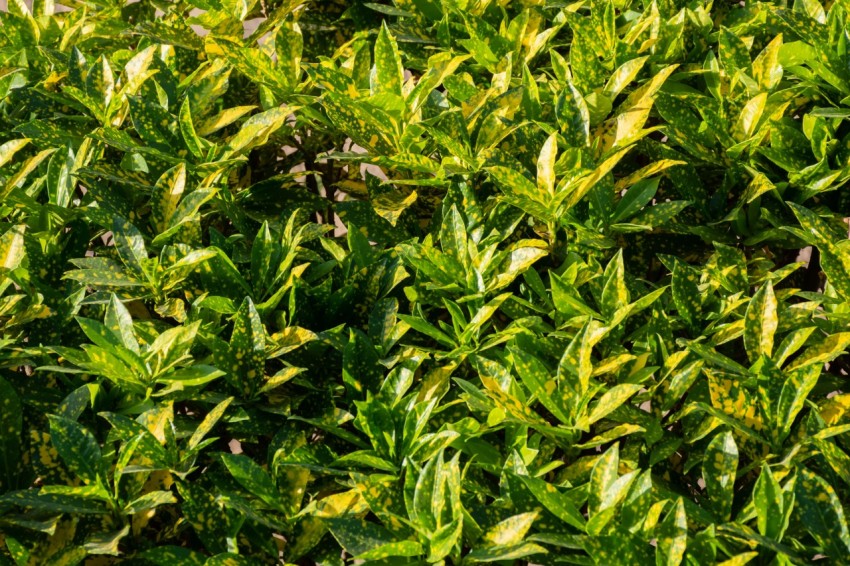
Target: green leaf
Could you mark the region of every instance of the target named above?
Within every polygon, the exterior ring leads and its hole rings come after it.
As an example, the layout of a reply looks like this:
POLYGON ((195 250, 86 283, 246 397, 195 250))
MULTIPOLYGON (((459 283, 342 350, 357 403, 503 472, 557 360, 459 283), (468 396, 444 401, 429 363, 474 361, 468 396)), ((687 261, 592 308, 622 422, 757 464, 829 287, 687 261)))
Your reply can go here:
POLYGON ((557 382, 549 373, 545 366, 538 359, 522 348, 510 348, 514 358, 514 364, 518 374, 529 391, 533 395, 563 424, 568 425, 574 421, 571 413, 574 409, 575 399, 570 398, 570 393, 567 388, 559 389, 557 382))
POLYGON ((106 412, 98 414, 108 421, 112 427, 112 433, 123 441, 127 443, 123 449, 123 457, 130 458, 134 456, 140 456, 153 467, 163 467, 167 464, 168 456, 164 447, 153 433, 145 427, 125 416, 106 412))
POLYGON ((729 72, 741 69, 747 69, 750 65, 749 50, 741 39, 727 28, 721 27, 718 37, 719 39, 719 55, 721 63, 729 72))
POLYGON ((403 69, 398 47, 395 38, 391 35, 385 21, 379 31, 374 50, 374 66, 371 78, 371 85, 372 93, 376 95, 385 93, 398 96, 402 96, 403 69))
POLYGON ((614 98, 636 79, 649 57, 645 56, 635 58, 628 61, 619 66, 610 77, 604 89, 604 94, 610 98, 614 98))
POLYGON ((717 518, 722 522, 730 521, 738 463, 738 450, 731 432, 726 431, 715 436, 709 444, 703 457, 703 478, 717 518))
POLYGON ((672 296, 681 317, 691 326, 695 326, 700 316, 701 308, 698 272, 693 268, 681 262, 677 261, 674 267, 672 279, 672 296))
MULTIPOLYGON (((506 254, 503 259, 498 268, 499 272, 486 286, 486 290, 489 292, 501 290, 512 283, 516 278, 527 270, 535 263, 547 255, 546 251, 540 247, 533 246, 515 248, 506 254)), ((502 298, 503 302, 507 297, 506 296, 502 298)), ((537 241, 538 244, 543 242, 537 241)))
POLYGON ((0 275, 4 275, 18 268, 22 261, 25 253, 24 242, 25 225, 16 225, 4 233, 0 238, 0 275))
POLYGON ((275 52, 277 56, 277 60, 278 68, 282 68, 288 85, 296 86, 301 76, 301 63, 304 45, 304 41, 301 29, 297 22, 291 22, 287 21, 282 23, 278 29, 275 39, 275 52))
POLYGON ((779 324, 776 299, 771 281, 767 280, 759 289, 749 302, 745 315, 744 342, 750 361, 755 361, 759 356, 764 355, 770 357, 773 351, 774 341, 774 335, 779 324))
POLYGON ((850 259, 850 249, 845 245, 839 245, 839 236, 834 229, 816 214, 810 210, 794 203, 788 202, 789 205, 803 228, 799 235, 808 243, 816 246, 821 253, 821 265, 828 279, 843 299, 850 300, 850 259))
POLYGON ((581 540, 581 544, 584 548, 593 558, 595 564, 610 564, 620 566, 635 564, 653 564, 653 558, 649 545, 637 540, 629 533, 619 533, 615 535, 607 535, 591 537, 585 537, 581 540))
POLYGON ((588 501, 588 508, 591 515, 594 515, 603 509, 603 507, 606 503, 605 498, 619 477, 619 445, 616 443, 597 459, 590 476, 590 489, 588 501))
POLYGON ((580 314, 590 316, 598 319, 602 317, 587 305, 585 303, 574 286, 570 284, 555 272, 550 272, 550 276, 552 295, 552 299, 557 310, 562 313, 568 315, 580 314))
POLYGON ((397 145, 396 141, 397 135, 395 127, 390 118, 377 108, 368 106, 327 91, 324 98, 325 102, 324 109, 335 126, 347 135, 360 146, 368 150, 372 153, 383 154, 396 154, 397 145))
POLYGON ((199 220, 199 211, 202 206, 216 195, 218 189, 197 189, 184 196, 174 211, 167 224, 167 228, 153 239, 153 245, 161 245, 170 239, 181 228, 194 221, 199 220))
POLYGON ((0 497, 0 502, 30 508, 37 511, 48 513, 70 513, 84 515, 98 515, 108 513, 108 509, 99 502, 57 493, 39 493, 38 490, 28 489, 6 493, 0 497))
POLYGON ((349 340, 344 349, 342 374, 343 380, 352 392, 359 394, 369 391, 377 393, 383 380, 383 374, 378 363, 378 356, 367 336, 358 330, 352 329, 349 336, 349 340))
POLYGON ((233 123, 256 108, 255 106, 239 106, 225 109, 200 123, 195 129, 197 136, 208 136, 233 123))
POLYGON ((678 498, 666 517, 659 526, 657 556, 656 564, 666 564, 670 566, 678 566, 684 558, 688 539, 688 529, 687 518, 683 498, 678 498))
POLYGON ((547 222, 555 219, 544 202, 545 195, 538 192, 537 187, 524 175, 512 169, 500 165, 487 170, 495 182, 503 192, 507 201, 527 213, 547 222))
POLYGON ((171 491, 152 491, 141 496, 132 501, 125 506, 124 512, 131 515, 154 509, 162 505, 166 505, 176 503, 176 499, 171 491))
POLYGON ((99 268, 66 271, 62 278, 73 280, 87 285, 113 287, 137 287, 145 285, 141 280, 137 279, 127 272, 111 265, 109 268, 97 269, 99 268))
POLYGON ((783 37, 780 33, 769 43, 755 59, 752 64, 753 76, 761 88, 768 91, 776 87, 783 77, 783 69, 779 62, 780 58, 780 54, 783 44, 783 37))
POLYGON ((156 380, 158 383, 173 384, 180 388, 192 387, 206 384, 227 373, 212 366, 201 364, 191 366, 177 369, 161 375, 157 376, 156 380))
POLYGON ((797 506, 803 526, 814 538, 822 548, 824 553, 831 558, 840 559, 850 554, 850 535, 841 503, 835 491, 824 479, 805 468, 801 468, 797 480, 795 490, 797 506))
POLYGON ((512 516, 500 522, 487 531, 484 535, 483 540, 486 545, 499 546, 512 546, 521 542, 539 515, 535 512, 531 512, 512 516))
POLYGON ((632 186, 621 199, 613 213, 609 221, 615 223, 627 220, 635 215, 653 199, 657 191, 661 179, 656 177, 651 179, 644 179, 639 181, 632 186))
POLYGON ((158 104, 152 103, 137 97, 128 97, 129 105, 134 128, 139 135, 150 147, 167 154, 175 152, 180 145, 176 136, 168 127, 173 123, 173 119, 168 111, 158 104))
POLYGON ((117 216, 113 220, 112 227, 113 237, 115 241, 115 246, 121 259, 134 275, 143 280, 147 278, 145 271, 145 265, 148 259, 143 236, 135 226, 129 222, 117 216))
POLYGON ((60 150, 53 154, 48 165, 47 182, 49 198, 50 202, 60 207, 68 207, 75 189, 75 183, 73 175, 75 168, 75 155, 73 151, 70 147, 66 147, 64 151, 60 150))
POLYGON ((281 509, 281 496, 268 473, 259 466, 250 458, 244 455, 230 454, 221 454, 221 459, 234 479, 250 493, 257 497, 270 507, 274 509, 281 509))
POLYGON ((576 425, 582 428, 586 428, 605 417, 622 406, 628 399, 642 389, 643 385, 626 383, 616 385, 610 388, 599 400, 593 407, 589 415, 585 418, 580 419, 576 425))
POLYGON ((102 108, 106 108, 110 102, 114 92, 114 83, 113 72, 106 56, 102 54, 88 71, 86 78, 86 92, 91 98, 95 99, 102 108))
POLYGON ((601 298, 602 313, 609 317, 613 315, 618 309, 628 304, 630 299, 625 279, 625 271, 622 250, 615 257, 610 260, 603 275, 604 281, 601 298))
POLYGON ((82 478, 88 485, 100 481, 101 471, 101 452, 98 442, 91 433, 76 422, 59 416, 49 415, 51 441, 70 471, 82 478))
POLYGON ((423 552, 422 544, 417 541, 403 541, 387 543, 362 553, 355 557, 359 560, 377 561, 395 557, 415 557, 421 555, 423 552))
POLYGON ((227 409, 234 399, 233 397, 229 397, 214 407, 204 418, 195 430, 187 443, 187 449, 191 451, 197 447, 208 433, 213 429, 218 422, 224 415, 227 409))
POLYGON ((456 345, 455 341, 449 336, 424 320, 419 317, 409 315, 399 314, 399 320, 409 325, 415 330, 432 338, 442 345, 453 349, 456 345))
POLYGON ((746 258, 741 250, 721 244, 715 243, 716 258, 719 278, 724 287, 731 292, 740 292, 748 290, 749 286, 746 258))
POLYGON ((112 294, 106 312, 104 320, 104 324, 118 339, 126 348, 138 355, 140 351, 139 343, 133 330, 133 320, 128 310, 115 294, 112 294))
POLYGON ((767 465, 763 463, 760 474, 753 491, 753 504, 756 512, 759 532, 769 538, 780 541, 787 524, 787 515, 785 511, 785 498, 782 488, 767 465))
POLYGON ((265 375, 265 329, 253 302, 250 297, 246 297, 236 314, 233 332, 231 336, 231 355, 238 369, 238 375, 241 385, 243 394, 250 396, 258 391, 265 375))
POLYGON ((821 375, 821 367, 817 365, 807 365, 786 371, 787 378, 781 389, 775 412, 776 426, 775 433, 779 440, 784 440, 789 434, 797 416, 803 408, 808 396, 816 385, 821 375))
POLYGON ((467 233, 465 224, 463 219, 458 211, 456 206, 452 204, 452 207, 444 217, 440 233, 440 242, 444 253, 448 254, 456 260, 462 265, 466 265, 468 261, 467 238, 467 233))
POLYGON ((244 122, 239 130, 228 142, 221 158, 233 158, 248 151, 252 148, 266 143, 271 135, 281 128, 286 120, 288 113, 287 108, 275 108, 254 115, 244 122))
POLYGON ((561 520, 583 532, 586 525, 586 521, 571 499, 557 490, 556 487, 538 478, 527 476, 519 476, 525 485, 538 501, 549 511, 561 520))
POLYGON ((227 540, 235 535, 241 522, 237 525, 215 497, 201 487, 187 482, 181 482, 176 485, 183 500, 181 508, 186 519, 200 539, 206 549, 212 553, 224 552, 227 548, 227 540))
POLYGON ((4 166, 12 160, 15 154, 26 146, 31 141, 25 137, 24 139, 19 139, 8 141, 0 145, 0 167, 4 166))
POLYGON ((577 88, 573 85, 572 81, 568 81, 565 87, 561 92, 556 102, 555 110, 561 133, 569 145, 575 147, 584 147, 588 144, 590 137, 590 117, 587 103, 577 88))
POLYGON ((354 518, 331 518, 326 520, 331 533, 343 549, 355 557, 382 547, 386 545, 400 542, 387 530, 377 524, 354 518))
POLYGON ((234 67, 247 77, 267 87, 278 97, 286 97, 294 86, 289 83, 290 75, 280 72, 269 55, 260 49, 244 46, 239 42, 229 38, 216 36, 207 39, 208 50, 211 46, 214 51, 221 55, 234 67))
POLYGON ((204 148, 201 140, 196 133, 192 117, 190 103, 190 99, 187 97, 182 104, 180 109, 178 118, 180 130, 185 146, 194 157, 201 159, 204 157, 204 148))
POLYGON ((756 133, 756 129, 759 124, 765 108, 767 100, 767 93, 760 93, 748 101, 742 110, 734 129, 739 139, 749 138, 756 133))
POLYGON ((482 563, 504 561, 513 561, 522 559, 533 555, 544 554, 548 552, 545 548, 537 544, 530 542, 524 542, 518 544, 506 546, 497 546, 475 549, 464 557, 464 562, 475 563, 482 563))
POLYGON ((555 189, 555 166, 558 148, 557 139, 557 134, 552 134, 544 144, 540 152, 537 163, 537 187, 540 192, 554 197, 555 189))
POLYGON ((807 366, 821 364, 830 361, 843 354, 845 349, 850 345, 850 332, 840 332, 827 336, 805 350, 785 369, 790 371, 807 366))

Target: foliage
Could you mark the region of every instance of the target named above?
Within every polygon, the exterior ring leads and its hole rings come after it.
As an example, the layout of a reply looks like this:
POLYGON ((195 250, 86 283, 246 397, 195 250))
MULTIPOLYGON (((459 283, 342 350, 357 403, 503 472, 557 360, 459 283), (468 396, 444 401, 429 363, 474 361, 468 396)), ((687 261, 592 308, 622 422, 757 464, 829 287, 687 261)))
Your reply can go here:
POLYGON ((847 1, 706 2, 702 0, 392 0, 191 0, 84 0, 9 1, 0 31, 0 564, 466 564, 521 561, 537 564, 804 564, 819 558, 838 565, 850 561, 850 362, 850 245, 848 239, 850 160, 850 26, 847 1))

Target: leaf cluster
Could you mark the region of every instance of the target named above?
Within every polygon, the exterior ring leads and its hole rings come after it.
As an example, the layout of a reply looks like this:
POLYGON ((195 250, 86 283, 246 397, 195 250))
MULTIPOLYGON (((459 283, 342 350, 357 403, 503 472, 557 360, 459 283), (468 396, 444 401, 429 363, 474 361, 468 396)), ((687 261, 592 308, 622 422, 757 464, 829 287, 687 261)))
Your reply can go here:
POLYGON ((850 326, 850 52, 848 1, 787 0, 735 3, 694 0, 138 0, 10 0, 0 19, 0 566, 100 564, 180 565, 269 564, 797 564, 850 562, 850 326))

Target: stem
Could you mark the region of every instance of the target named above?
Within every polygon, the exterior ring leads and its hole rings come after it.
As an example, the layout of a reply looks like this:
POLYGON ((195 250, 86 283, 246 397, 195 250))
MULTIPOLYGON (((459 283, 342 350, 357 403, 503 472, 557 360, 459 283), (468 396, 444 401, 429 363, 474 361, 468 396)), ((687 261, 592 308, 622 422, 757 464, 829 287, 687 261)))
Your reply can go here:
POLYGON ((554 255, 557 239, 557 226, 555 222, 548 222, 547 225, 548 238, 549 248, 549 252, 554 255))
MULTIPOLYGON (((306 178, 306 183, 311 192, 321 197, 317 180, 311 171, 315 170, 315 156, 312 152, 305 151, 305 161, 304 159, 306 178)), ((316 215, 321 217, 321 213, 316 215)))
POLYGON ((326 194, 326 198, 328 201, 325 223, 335 226, 335 217, 334 206, 336 189, 335 188, 336 176, 332 175, 334 170, 330 163, 328 163, 328 170, 326 176, 328 182, 324 184, 326 194))

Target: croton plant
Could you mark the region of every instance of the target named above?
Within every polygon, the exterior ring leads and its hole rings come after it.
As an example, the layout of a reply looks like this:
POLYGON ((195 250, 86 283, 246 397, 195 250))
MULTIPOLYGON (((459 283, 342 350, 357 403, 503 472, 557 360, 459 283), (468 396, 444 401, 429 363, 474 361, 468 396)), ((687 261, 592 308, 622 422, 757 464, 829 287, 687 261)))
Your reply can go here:
POLYGON ((844 0, 715 1, 707 0, 119 0, 9 0, 0 33, 0 565, 500 564, 850 564, 850 239, 850 2, 844 0))

